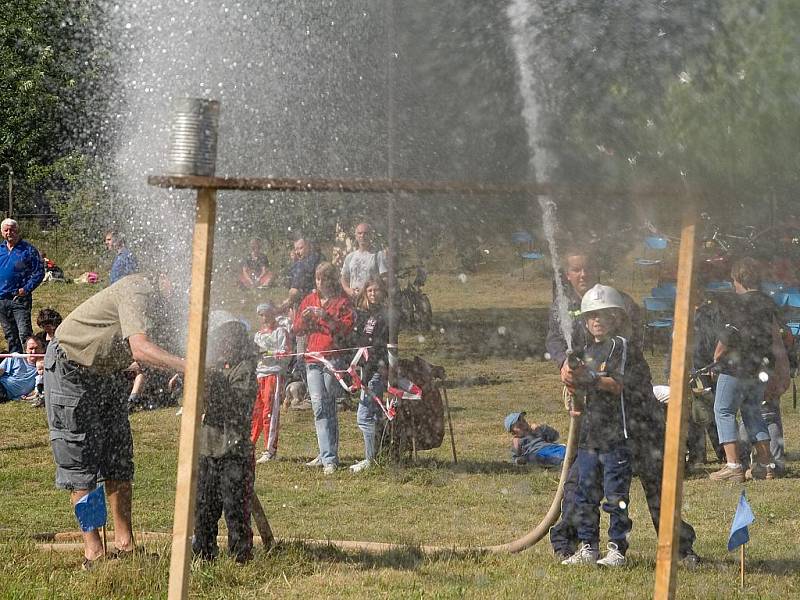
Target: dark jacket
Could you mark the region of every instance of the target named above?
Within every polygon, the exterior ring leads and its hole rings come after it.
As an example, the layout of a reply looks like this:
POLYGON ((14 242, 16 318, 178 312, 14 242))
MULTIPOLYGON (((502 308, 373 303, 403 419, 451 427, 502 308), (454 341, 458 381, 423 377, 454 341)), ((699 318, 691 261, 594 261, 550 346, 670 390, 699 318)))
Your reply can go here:
MULTIPOLYGON (((664 408, 655 397, 652 390, 652 375, 642 348, 642 321, 640 308, 630 296, 620 291, 631 328, 631 335, 627 345, 627 360, 623 382, 627 414, 628 444, 635 453, 639 450, 649 454, 654 451, 663 453, 663 443, 665 431, 665 415, 664 408)), ((550 307, 549 327, 546 342, 546 349, 555 365, 560 369, 566 357, 567 345, 560 328, 556 303, 550 307)), ((578 349, 585 347, 589 338, 584 319, 573 316, 571 325, 573 336, 573 348, 578 349)), ((566 286, 565 293, 569 302, 569 311, 576 314, 580 309, 580 299, 571 286, 566 286)))
POLYGON ((388 365, 388 320, 385 309, 382 307, 377 310, 370 311, 357 309, 355 324, 352 331, 352 342, 354 346, 373 346, 369 350, 369 358, 364 365, 363 379, 367 382, 381 365, 388 365))
POLYGON ((257 392, 256 369, 256 359, 252 357, 243 360, 235 365, 209 369, 206 374, 205 388, 206 404, 199 442, 201 455, 218 458, 225 456, 245 456, 253 453, 253 445, 250 439, 250 432, 253 408, 257 392))

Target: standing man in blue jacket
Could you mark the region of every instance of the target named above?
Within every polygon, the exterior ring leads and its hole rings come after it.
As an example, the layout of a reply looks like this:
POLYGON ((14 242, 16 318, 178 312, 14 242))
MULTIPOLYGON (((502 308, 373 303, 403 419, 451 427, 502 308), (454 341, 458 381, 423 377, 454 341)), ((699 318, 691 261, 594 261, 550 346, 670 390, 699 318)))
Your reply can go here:
POLYGON ((0 222, 0 232, 6 243, 0 244, 0 321, 6 340, 9 352, 22 352, 25 340, 32 335, 31 312, 33 290, 40 285, 44 276, 44 268, 40 253, 34 246, 21 238, 18 221, 8 218, 0 222))

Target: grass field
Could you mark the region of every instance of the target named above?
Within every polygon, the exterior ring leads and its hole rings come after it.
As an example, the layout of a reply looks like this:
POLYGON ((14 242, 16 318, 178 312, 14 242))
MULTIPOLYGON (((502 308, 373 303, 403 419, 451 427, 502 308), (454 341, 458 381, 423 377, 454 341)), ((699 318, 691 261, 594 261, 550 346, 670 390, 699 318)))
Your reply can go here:
MULTIPOLYGON (((427 287, 435 312, 435 329, 425 336, 403 335, 403 355, 418 353, 444 366, 453 385, 449 392, 459 463, 452 464, 448 438, 440 449, 421 453, 417 464, 383 466, 356 476, 344 469, 330 478, 301 464, 317 453, 310 414, 290 412, 282 416, 280 460, 258 467, 256 488, 280 543, 268 553, 259 548, 254 561, 241 568, 225 557, 214 564, 193 564, 192 598, 508 598, 646 598, 652 595, 656 539, 637 480, 632 487, 633 536, 628 567, 611 572, 592 568, 568 568, 556 564, 545 541, 519 555, 490 555, 467 551, 424 556, 413 548, 420 543, 470 547, 509 541, 532 529, 547 509, 557 484, 557 472, 513 467, 508 463, 508 440, 501 421, 510 410, 523 410, 567 433, 555 367, 542 360, 546 310, 550 296, 549 281, 541 276, 520 280, 519 271, 500 267, 466 278, 454 273, 433 274, 427 287), (301 538, 389 541, 409 544, 409 549, 376 555, 304 546, 301 538)), ((156 598, 166 596, 169 560, 167 543, 148 545, 162 557, 110 562, 88 574, 79 572, 80 553, 46 553, 36 549, 31 533, 75 530, 66 494, 53 488, 54 471, 43 412, 18 402, 0 406, 0 565, 0 598, 156 598)), ((797 456, 794 443, 800 433, 800 422, 787 394, 783 403, 790 472, 785 479, 745 484, 757 521, 751 528, 746 586, 739 590, 737 554, 726 552, 728 531, 741 486, 715 483, 701 476, 686 481, 683 513, 698 531, 697 550, 704 560, 700 570, 679 570, 678 596, 682 598, 791 598, 800 595, 800 579, 797 456)), ((172 517, 179 421, 171 408, 132 415, 137 465, 133 519, 137 531, 169 531, 172 517)), ((65 313, 93 290, 74 284, 37 291, 36 306, 53 305, 65 313)), ((341 457, 345 465, 361 458, 362 444, 353 412, 341 412, 341 457)), ((652 365, 655 378, 660 383, 662 359, 654 355, 652 365)), ((243 308, 250 312, 258 298, 247 296, 243 308)))

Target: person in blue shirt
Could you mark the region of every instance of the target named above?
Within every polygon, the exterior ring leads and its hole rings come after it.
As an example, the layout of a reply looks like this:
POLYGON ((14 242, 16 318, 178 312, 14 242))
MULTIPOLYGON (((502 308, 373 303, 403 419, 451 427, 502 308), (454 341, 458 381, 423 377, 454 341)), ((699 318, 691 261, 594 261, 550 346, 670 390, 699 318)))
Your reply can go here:
POLYGON ((40 358, 34 355, 41 355, 44 351, 43 347, 39 338, 35 336, 31 336, 26 340, 25 352, 29 355, 25 357, 7 357, 0 362, 0 402, 21 398, 29 394, 35 389, 37 373, 36 363, 40 358))
POLYGON ((127 275, 138 272, 138 267, 137 262, 134 256, 127 247, 123 236, 113 229, 106 232, 104 240, 106 246, 108 250, 115 253, 111 268, 109 280, 110 284, 114 284, 118 280, 127 275))
POLYGON ((22 352, 24 342, 32 334, 31 311, 33 290, 40 285, 44 277, 44 266, 39 252, 33 245, 22 239, 18 223, 12 219, 4 219, 0 225, 0 232, 6 243, 0 244, 0 321, 6 340, 9 352, 22 352))

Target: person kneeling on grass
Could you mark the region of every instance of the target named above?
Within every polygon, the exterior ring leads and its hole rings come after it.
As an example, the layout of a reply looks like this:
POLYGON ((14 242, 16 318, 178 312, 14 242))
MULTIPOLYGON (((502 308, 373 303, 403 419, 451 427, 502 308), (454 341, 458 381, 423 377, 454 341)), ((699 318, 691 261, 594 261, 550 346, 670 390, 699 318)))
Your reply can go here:
MULTIPOLYGON (((628 445, 625 399, 623 393, 623 381, 627 359, 627 339, 615 334, 624 322, 624 305, 621 295, 613 288, 597 284, 584 295, 581 302, 581 313, 586 323, 589 335, 586 346, 582 350, 583 364, 574 374, 575 389, 579 394, 585 393, 584 415, 577 456, 578 482, 575 499, 579 548, 573 555, 561 562, 565 565, 596 564, 613 567, 624 565, 632 523, 628 513, 630 487, 632 475, 632 457, 628 445), (599 560, 599 507, 604 496, 603 510, 610 515, 608 553, 599 560)), ((571 409, 572 414, 579 414, 579 409, 571 409)))
POLYGON ((507 432, 511 433, 512 437, 511 460, 516 465, 534 464, 544 467, 557 467, 562 464, 566 453, 566 445, 554 443, 559 439, 559 432, 546 424, 528 423, 525 418, 526 412, 512 412, 505 417, 504 426, 507 432))
POLYGON ((217 537, 219 520, 224 512, 228 533, 228 549, 236 562, 243 563, 252 558, 253 537, 250 522, 250 511, 254 478, 254 447, 250 437, 250 426, 257 386, 255 355, 245 325, 226 311, 213 311, 209 318, 211 365, 207 372, 205 385, 206 405, 199 440, 200 456, 197 489, 197 500, 192 547, 194 554, 204 560, 214 560, 218 554, 217 537))

